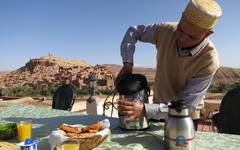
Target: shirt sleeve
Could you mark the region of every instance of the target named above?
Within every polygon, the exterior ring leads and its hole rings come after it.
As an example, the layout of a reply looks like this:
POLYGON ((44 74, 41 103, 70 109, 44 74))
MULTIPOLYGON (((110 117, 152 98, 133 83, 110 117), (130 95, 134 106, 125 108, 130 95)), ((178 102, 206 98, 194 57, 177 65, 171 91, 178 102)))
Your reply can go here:
POLYGON ((185 100, 189 108, 191 114, 194 111, 200 103, 202 99, 203 99, 206 92, 211 83, 215 73, 216 72, 212 73, 211 73, 205 76, 194 78, 193 78, 187 83, 187 87, 185 89, 181 94, 179 98, 180 99, 185 100))
POLYGON ((145 107, 146 115, 147 119, 156 119, 154 120, 166 119, 168 112, 168 105, 166 104, 161 103, 159 104, 149 104, 145 103, 144 105, 145 107))
POLYGON ((154 24, 150 25, 143 25, 133 26, 129 27, 121 43, 121 48, 120 46, 121 52, 121 54, 123 62, 133 63, 133 57, 135 50, 135 45, 137 41, 148 42, 154 44, 156 44, 156 39, 157 35, 158 25, 157 24, 154 24))
MULTIPOLYGON (((187 86, 182 93, 179 98, 180 99, 185 100, 189 108, 191 114, 194 111, 203 98, 205 93, 210 85, 212 80, 215 73, 212 73, 202 77, 192 78, 187 84, 187 86)), ((161 104, 163 103, 157 104, 148 104, 144 103, 145 107, 146 115, 148 119, 155 119, 157 120, 164 119, 167 117, 168 109, 168 105, 170 104, 161 104)))

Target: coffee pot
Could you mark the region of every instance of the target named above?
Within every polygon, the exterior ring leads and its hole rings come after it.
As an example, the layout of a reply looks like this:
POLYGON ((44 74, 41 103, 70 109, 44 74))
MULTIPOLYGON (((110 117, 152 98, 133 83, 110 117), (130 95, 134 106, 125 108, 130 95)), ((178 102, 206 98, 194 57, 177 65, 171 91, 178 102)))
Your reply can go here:
POLYGON ((181 100, 177 101, 173 101, 169 107, 168 117, 165 124, 164 140, 165 140, 166 149, 171 150, 194 150, 195 148, 195 131, 193 122, 191 117, 189 113, 189 110, 186 105, 184 101, 181 100))
MULTIPOLYGON (((137 102, 148 103, 148 98, 150 90, 149 89, 146 77, 144 75, 140 74, 128 74, 121 76, 121 77, 118 81, 115 87, 116 90, 119 94, 119 100, 124 100, 133 101, 137 102)), ((121 129, 130 130, 140 130, 149 128, 149 123, 146 117, 144 116, 143 116, 139 118, 135 121, 132 121, 130 122, 126 120, 125 116, 123 116, 118 113, 119 117, 119 126, 121 129)))

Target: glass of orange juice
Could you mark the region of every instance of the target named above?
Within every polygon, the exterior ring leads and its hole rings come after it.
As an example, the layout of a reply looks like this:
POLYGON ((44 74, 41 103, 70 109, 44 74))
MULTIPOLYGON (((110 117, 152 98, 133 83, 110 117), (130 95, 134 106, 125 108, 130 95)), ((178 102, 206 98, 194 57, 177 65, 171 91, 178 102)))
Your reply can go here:
POLYGON ((76 140, 67 140, 69 141, 64 141, 64 142, 57 146, 57 150, 80 150, 80 141, 76 140))
POLYGON ((20 121, 17 123, 17 127, 18 137, 19 142, 21 142, 27 139, 27 138, 31 138, 32 136, 32 121, 30 120, 26 120, 24 121, 20 121))

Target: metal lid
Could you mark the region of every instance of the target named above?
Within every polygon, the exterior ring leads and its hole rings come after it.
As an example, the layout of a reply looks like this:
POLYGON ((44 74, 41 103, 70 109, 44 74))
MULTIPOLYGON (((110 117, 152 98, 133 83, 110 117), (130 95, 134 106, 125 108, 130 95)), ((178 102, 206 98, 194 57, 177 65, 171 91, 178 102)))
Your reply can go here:
POLYGON ((171 105, 169 107, 169 115, 179 117, 187 117, 191 114, 189 114, 189 109, 187 107, 186 103, 182 100, 177 100, 179 101, 175 101, 171 102, 171 105))

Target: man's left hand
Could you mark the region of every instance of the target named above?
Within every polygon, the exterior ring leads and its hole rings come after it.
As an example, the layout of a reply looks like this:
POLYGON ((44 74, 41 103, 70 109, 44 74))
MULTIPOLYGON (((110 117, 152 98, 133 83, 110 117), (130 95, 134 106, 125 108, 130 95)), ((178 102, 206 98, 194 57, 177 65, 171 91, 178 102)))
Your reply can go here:
POLYGON ((133 102, 126 100, 120 100, 118 103, 118 110, 120 115, 125 116, 127 121, 135 121, 139 118, 145 115, 145 111, 144 104, 141 102, 131 101, 133 102))

